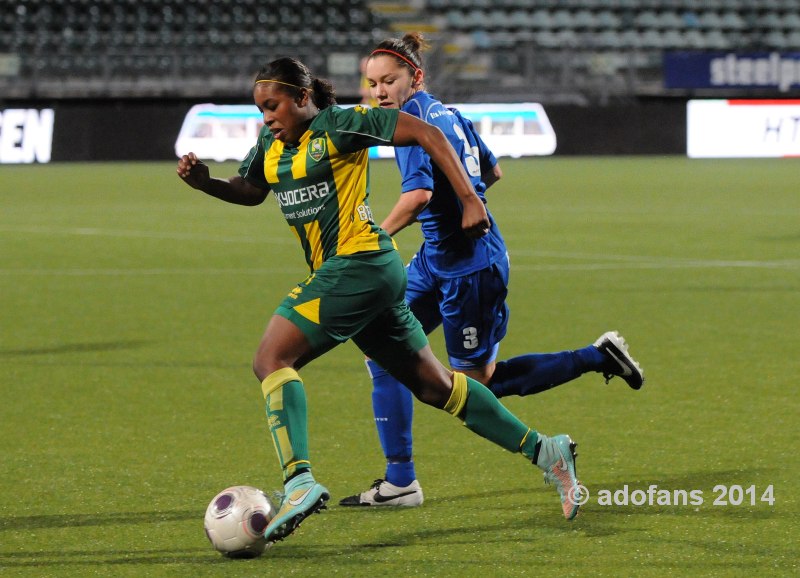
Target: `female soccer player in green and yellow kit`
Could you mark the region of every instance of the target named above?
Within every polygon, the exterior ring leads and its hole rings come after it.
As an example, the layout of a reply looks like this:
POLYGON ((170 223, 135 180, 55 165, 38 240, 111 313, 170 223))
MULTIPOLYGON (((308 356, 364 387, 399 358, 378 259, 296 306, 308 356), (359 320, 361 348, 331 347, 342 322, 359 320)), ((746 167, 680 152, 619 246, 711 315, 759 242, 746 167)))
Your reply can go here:
POLYGON ((459 417, 470 430, 512 452, 520 453, 555 479, 566 517, 576 515, 582 497, 576 476, 572 441, 566 436, 547 437, 531 429, 509 412, 486 387, 458 372, 451 372, 433 355, 424 331, 405 303, 406 272, 391 236, 374 224, 368 202, 368 148, 376 145, 421 146, 449 179, 463 207, 461 227, 470 238, 487 234, 490 224, 486 211, 450 144, 438 128, 395 109, 338 108, 330 83, 312 76, 306 66, 295 59, 283 58, 271 62, 257 74, 252 94, 265 122, 253 149, 241 165, 237 176, 226 179, 211 178, 207 167, 192 152, 178 160, 177 174, 190 186, 225 201, 245 205, 259 205, 272 191, 288 224, 298 238, 311 274, 292 289, 273 314, 256 352, 253 367, 264 394, 269 427, 284 475, 285 493, 278 512, 264 532, 268 541, 280 540, 289 535, 309 514, 321 510, 331 495, 312 475, 307 440, 306 398, 300 368, 348 339, 405 385, 421 401, 459 417))

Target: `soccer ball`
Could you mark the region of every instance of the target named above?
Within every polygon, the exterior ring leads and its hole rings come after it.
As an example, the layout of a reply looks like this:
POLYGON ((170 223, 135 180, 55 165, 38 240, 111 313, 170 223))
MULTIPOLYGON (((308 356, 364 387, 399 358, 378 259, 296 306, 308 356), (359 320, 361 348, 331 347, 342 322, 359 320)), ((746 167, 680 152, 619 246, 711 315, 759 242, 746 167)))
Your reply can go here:
POLYGON ((232 558, 255 558, 263 553, 268 544, 263 535, 265 529, 276 513, 276 508, 268 497, 259 489, 249 486, 233 486, 222 491, 213 498, 207 508, 204 521, 205 532, 214 548, 225 556, 232 558))

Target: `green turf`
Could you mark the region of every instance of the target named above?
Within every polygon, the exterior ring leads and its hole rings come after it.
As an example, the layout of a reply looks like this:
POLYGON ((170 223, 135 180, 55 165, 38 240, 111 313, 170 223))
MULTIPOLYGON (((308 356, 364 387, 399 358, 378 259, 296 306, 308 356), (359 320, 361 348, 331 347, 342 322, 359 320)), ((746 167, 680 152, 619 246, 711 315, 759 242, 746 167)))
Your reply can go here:
MULTIPOLYGON (((4 576, 331 576, 531 576, 798 575, 798 376, 800 372, 800 202, 797 160, 704 161, 679 158, 554 158, 502 162, 507 176, 489 193, 491 209, 502 226, 512 256, 511 323, 500 357, 583 346, 608 329, 621 329, 649 379, 640 393, 593 375, 535 397, 506 402, 523 420, 549 434, 569 432, 579 444, 578 473, 593 496, 575 522, 563 521, 555 490, 543 485, 538 469, 470 434, 456 419, 418 404, 415 425, 417 470, 427 496, 423 508, 400 511, 352 511, 334 505, 256 561, 227 561, 212 551, 202 532, 203 512, 213 494, 230 484, 249 484, 277 490, 281 479, 263 416, 260 388, 250 369, 252 354, 274 305, 306 273, 300 252, 272 200, 257 208, 233 207, 189 189, 174 175, 174 164, 81 164, 0 168, 0 456, 0 573, 4 576), (601 505, 599 490, 647 490, 653 483, 661 490, 702 490, 703 505, 601 505), (717 485, 755 487, 756 505, 712 505, 717 485), (774 506, 758 501, 769 485, 774 488, 774 506)), ((370 386, 359 353, 349 343, 306 368, 312 458, 317 476, 337 499, 366 487, 383 469, 370 409, 370 386)), ((373 209, 384 216, 399 189, 396 168, 390 160, 373 166, 373 209)), ((397 237, 405 257, 414 251, 419 232, 407 231, 397 237)), ((234 174, 231 164, 212 168, 218 176, 234 174)))

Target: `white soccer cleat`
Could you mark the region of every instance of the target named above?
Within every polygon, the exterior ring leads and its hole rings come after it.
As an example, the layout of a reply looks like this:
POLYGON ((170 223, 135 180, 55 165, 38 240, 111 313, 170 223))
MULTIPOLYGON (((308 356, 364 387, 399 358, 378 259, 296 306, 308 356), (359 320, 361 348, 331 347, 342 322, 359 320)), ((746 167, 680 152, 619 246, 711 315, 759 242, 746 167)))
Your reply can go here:
POLYGON ((362 493, 344 498, 338 504, 342 506, 394 506, 415 507, 423 504, 423 493, 420 485, 416 479, 408 485, 403 487, 396 486, 382 479, 376 479, 370 489, 362 493))

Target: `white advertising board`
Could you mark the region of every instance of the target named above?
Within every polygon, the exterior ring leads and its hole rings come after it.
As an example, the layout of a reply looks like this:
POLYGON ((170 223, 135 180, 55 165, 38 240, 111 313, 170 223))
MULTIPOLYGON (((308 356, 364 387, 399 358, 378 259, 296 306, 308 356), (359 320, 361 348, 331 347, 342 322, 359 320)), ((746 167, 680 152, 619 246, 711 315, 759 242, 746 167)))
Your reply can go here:
POLYGON ((687 155, 691 158, 727 158, 800 157, 800 100, 719 100, 690 100, 687 104, 687 155))
POLYGON ((50 109, 6 109, 0 111, 0 164, 7 164, 47 163, 51 160, 54 120, 54 111, 50 109))
MULTIPOLYGON (((261 114, 254 105, 230 105, 200 104, 192 107, 186 115, 175 145, 176 156, 181 156, 189 152, 195 152, 200 158, 218 161, 242 160, 255 143, 259 130, 263 123, 261 114)), ((542 106, 537 103, 517 103, 513 104, 458 104, 454 106, 473 122, 482 138, 497 157, 512 157, 552 155, 556 147, 556 136, 542 106)), ((375 147, 369 151, 372 158, 394 158, 393 147, 375 147)))

